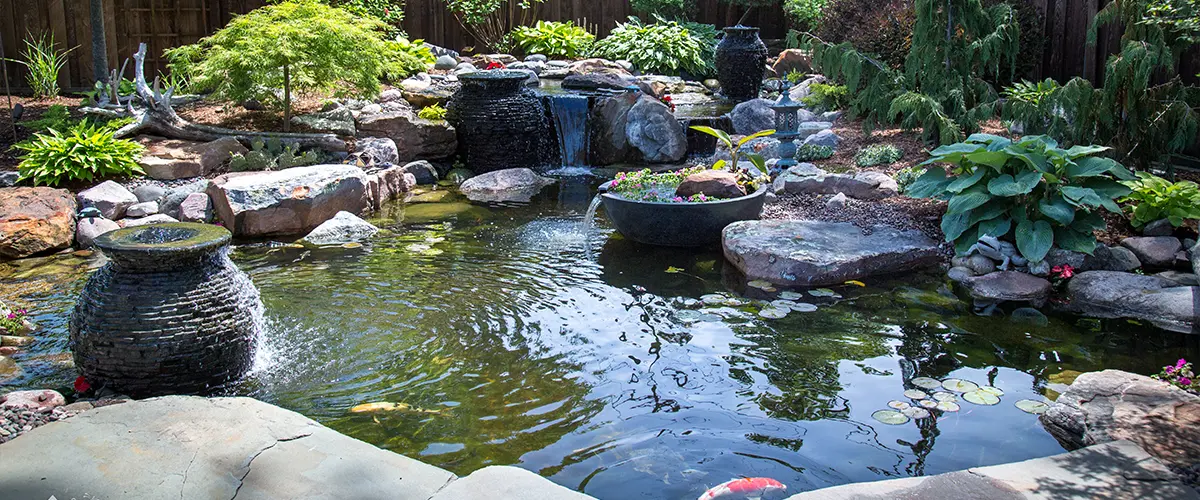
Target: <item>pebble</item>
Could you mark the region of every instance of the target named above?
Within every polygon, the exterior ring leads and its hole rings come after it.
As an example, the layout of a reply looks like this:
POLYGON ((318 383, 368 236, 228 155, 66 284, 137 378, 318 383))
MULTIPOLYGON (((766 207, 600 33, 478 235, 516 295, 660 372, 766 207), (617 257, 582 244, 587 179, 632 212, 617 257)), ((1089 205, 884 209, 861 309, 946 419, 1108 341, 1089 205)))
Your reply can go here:
POLYGON ((0 444, 15 438, 24 433, 51 422, 65 419, 75 415, 80 412, 68 410, 63 407, 59 407, 46 411, 19 409, 0 409, 0 444))

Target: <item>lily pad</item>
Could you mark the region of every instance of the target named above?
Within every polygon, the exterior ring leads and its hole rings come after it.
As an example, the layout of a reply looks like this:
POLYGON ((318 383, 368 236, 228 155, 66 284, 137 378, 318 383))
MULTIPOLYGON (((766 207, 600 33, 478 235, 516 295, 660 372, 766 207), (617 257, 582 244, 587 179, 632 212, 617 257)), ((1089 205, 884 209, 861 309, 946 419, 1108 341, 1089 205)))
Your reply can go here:
POLYGON ((945 412, 957 412, 960 410, 960 406, 958 403, 949 401, 944 401, 938 403, 936 407, 939 410, 945 412))
POLYGON ((1004 395, 1004 391, 1000 389, 993 386, 983 386, 978 389, 981 391, 989 393, 995 396, 999 397, 1004 395))
POLYGON ((758 316, 769 319, 781 319, 787 316, 790 311, 773 307, 769 307, 763 309, 759 311, 758 316))
POLYGON ((916 377, 911 380, 911 383, 915 386, 924 389, 936 389, 941 387, 942 383, 935 379, 928 377, 916 377))
POLYGON ((927 409, 919 407, 911 407, 902 411, 902 413, 906 416, 916 420, 922 419, 930 417, 930 413, 927 409))
POLYGON ((796 303, 792 306, 792 310, 797 312, 808 313, 817 311, 819 309, 816 305, 808 303, 796 303))
POLYGON ((891 408, 902 411, 906 409, 911 407, 912 405, 906 402, 897 400, 889 401, 888 406, 891 408))
POLYGON ((880 410, 872 413, 872 418, 882 423, 889 425, 902 425, 909 422, 910 418, 899 411, 891 410, 880 410))
POLYGON ((905 390, 903 394, 904 396, 914 400, 920 400, 928 398, 928 394, 923 391, 915 389, 908 389, 910 390, 905 390))
POLYGON ((1000 402, 1000 398, 988 392, 979 390, 968 392, 963 394, 963 399, 974 404, 988 406, 995 405, 1000 402))
POLYGON ((798 300, 802 299, 806 296, 802 293, 791 291, 785 291, 779 293, 779 298, 786 300, 798 300))
POLYGON ((796 302, 780 299, 769 302, 771 306, 782 309, 792 309, 796 302))
POLYGON ((707 294, 700 297, 700 298, 705 304, 712 305, 719 305, 724 303, 728 298, 724 296, 719 294, 707 294))
POLYGON ((747 302, 736 298, 729 298, 724 301, 723 304, 730 307, 739 307, 743 306, 747 304, 747 302))
POLYGON ((1035 400, 1024 399, 1013 404, 1019 409, 1027 413, 1038 415, 1040 415, 1046 412, 1048 408, 1048 404, 1044 402, 1035 400))
POLYGON ((831 289, 820 288, 822 289, 818 289, 810 290, 808 293, 814 297, 838 298, 842 297, 831 289))
POLYGON ((958 398, 954 394, 947 392, 935 392, 932 396, 936 401, 941 402, 956 402, 958 398))
POLYGON ((924 408, 929 409, 936 409, 939 403, 940 402, 928 399, 918 401, 918 405, 924 408))
POLYGON ((947 379, 942 382, 942 386, 946 389, 954 392, 963 393, 975 391, 979 389, 978 385, 972 382, 950 378, 952 379, 947 379))
POLYGON ((747 283, 747 286, 769 292, 773 292, 777 290, 776 289, 773 284, 767 281, 763 280, 754 280, 747 283))

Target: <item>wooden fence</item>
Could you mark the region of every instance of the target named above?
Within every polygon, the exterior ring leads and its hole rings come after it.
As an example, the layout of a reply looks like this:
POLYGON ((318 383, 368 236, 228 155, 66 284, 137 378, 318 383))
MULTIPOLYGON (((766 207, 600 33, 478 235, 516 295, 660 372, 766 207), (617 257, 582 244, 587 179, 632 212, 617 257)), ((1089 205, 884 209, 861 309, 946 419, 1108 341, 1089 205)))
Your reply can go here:
MULTIPOLYGON (((135 51, 139 41, 150 44, 147 72, 165 71, 164 62, 159 59, 163 49, 193 42, 225 25, 232 16, 249 11, 264 4, 267 0, 103 0, 109 66, 117 67, 135 51)), ((60 77, 60 86, 71 89, 88 88, 94 80, 91 40, 90 0, 0 0, 0 37, 5 57, 16 58, 27 33, 52 33, 63 46, 75 47, 60 77)), ((1097 45, 1086 45, 1088 27, 1095 12, 1108 0, 1028 0, 1044 14, 1044 35, 1047 45, 1040 65, 1031 76, 1037 78, 1053 77, 1061 81, 1078 74, 1097 81, 1103 76, 1105 58, 1119 50, 1120 29, 1102 29, 1097 45)), ((411 37, 456 49, 476 44, 446 9, 444 0, 407 0, 405 29, 411 37)), ((542 8, 540 17, 549 20, 572 20, 603 36, 633 13, 627 0, 550 0, 542 8)), ((787 33, 785 18, 780 8, 758 8, 747 18, 747 24, 762 27, 764 38, 781 38, 787 33)), ((722 26, 736 23, 737 14, 717 0, 699 0, 699 21, 722 26)), ((1200 50, 1192 50, 1181 64, 1180 71, 1191 82, 1200 70, 1200 50)), ((24 67, 14 63, 6 63, 10 84, 17 90, 24 86, 24 67)))

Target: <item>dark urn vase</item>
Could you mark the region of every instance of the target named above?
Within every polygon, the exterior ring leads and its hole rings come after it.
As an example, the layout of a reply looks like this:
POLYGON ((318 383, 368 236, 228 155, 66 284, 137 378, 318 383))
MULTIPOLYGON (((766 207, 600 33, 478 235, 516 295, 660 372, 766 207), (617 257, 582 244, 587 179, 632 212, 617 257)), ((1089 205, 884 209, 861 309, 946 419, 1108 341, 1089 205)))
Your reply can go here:
POLYGON ((723 229, 734 222, 759 219, 764 206, 767 187, 763 186, 748 196, 709 202, 689 202, 677 203, 651 202, 627 199, 611 193, 603 192, 601 198, 607 217, 621 234, 628 239, 643 244, 676 247, 703 247, 720 243, 723 229))
POLYGON ((546 149, 549 144, 549 123, 540 99, 524 85, 529 76, 525 72, 497 70, 477 72, 460 76, 461 88, 449 102, 447 119, 457 130, 460 152, 464 155, 467 166, 477 174, 511 168, 532 168, 540 166, 545 162, 546 149))
POLYGON ((111 260, 88 279, 69 320, 70 342, 77 368, 93 387, 102 388, 137 397, 177 394, 205 394, 244 375, 250 369, 261 324, 263 306, 258 292, 247 275, 237 268, 226 253, 232 234, 220 226, 171 222, 112 231, 96 239, 96 246, 111 260))
POLYGON ((759 36, 759 29, 754 27, 736 26, 724 28, 725 36, 717 47, 716 64, 721 89, 726 98, 737 101, 744 101, 757 98, 761 90, 768 53, 768 49, 759 36))

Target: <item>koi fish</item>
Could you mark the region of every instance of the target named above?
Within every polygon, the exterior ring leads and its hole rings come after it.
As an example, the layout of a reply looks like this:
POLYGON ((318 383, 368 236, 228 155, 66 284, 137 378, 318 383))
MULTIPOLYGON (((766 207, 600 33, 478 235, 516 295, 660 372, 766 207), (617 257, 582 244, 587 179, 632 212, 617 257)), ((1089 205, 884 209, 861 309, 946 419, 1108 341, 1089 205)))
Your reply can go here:
POLYGON ((376 402, 374 403, 367 403, 358 405, 350 409, 350 413, 364 413, 391 412, 395 411, 412 413, 442 415, 442 410, 433 410, 414 407, 405 403, 376 402))
POLYGON ((769 478, 757 477, 759 478, 750 478, 734 479, 711 488, 701 495, 698 500, 711 500, 736 495, 752 498, 760 498, 762 494, 774 491, 786 491, 786 486, 776 480, 769 478))

